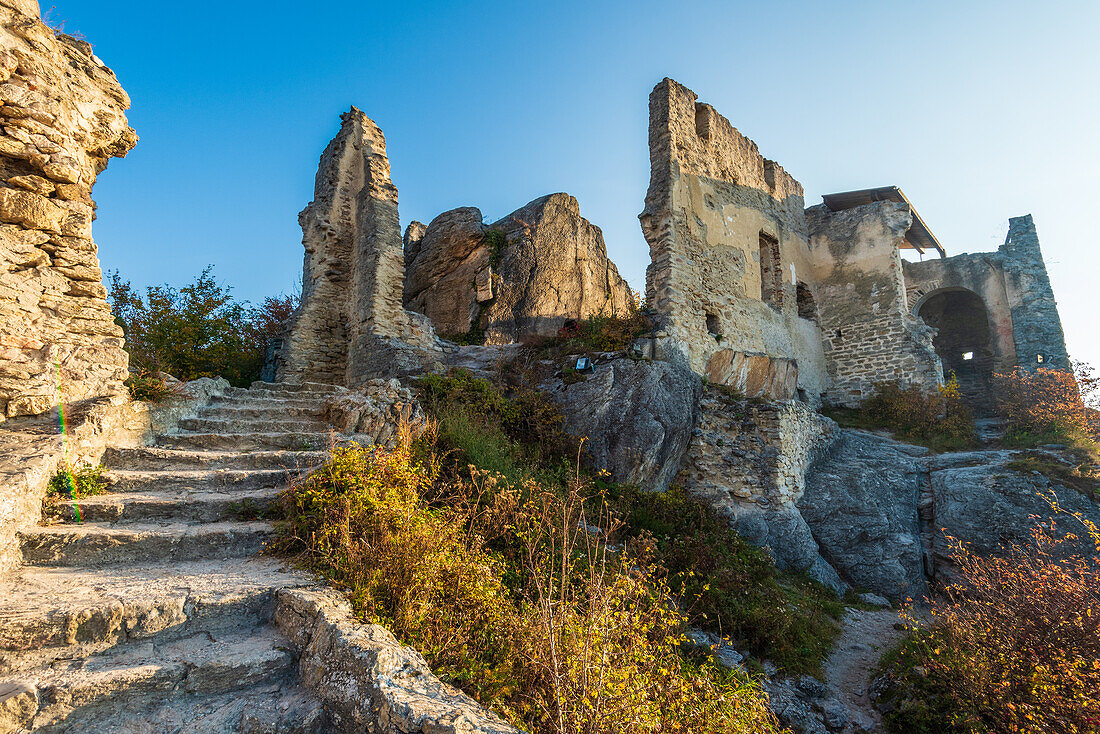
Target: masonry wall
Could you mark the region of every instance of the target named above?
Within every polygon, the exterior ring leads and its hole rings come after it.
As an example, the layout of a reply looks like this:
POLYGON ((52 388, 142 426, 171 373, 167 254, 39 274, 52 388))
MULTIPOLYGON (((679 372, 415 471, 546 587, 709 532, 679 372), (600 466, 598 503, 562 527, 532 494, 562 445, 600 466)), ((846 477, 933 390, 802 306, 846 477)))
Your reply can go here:
POLYGON ((780 567, 804 571, 817 580, 843 592, 845 587, 837 574, 822 557, 811 532, 795 504, 803 495, 808 467, 833 443, 835 424, 798 400, 779 403, 734 397, 711 384, 704 392, 699 403, 699 419, 676 482, 687 491, 703 499, 729 518, 734 528, 751 542, 769 550, 780 567))
POLYGON ((720 350, 791 362, 797 369, 797 387, 815 396, 825 390, 825 365, 815 320, 798 318, 795 283, 806 279, 810 266, 802 187, 782 167, 760 155, 757 146, 708 105, 697 103, 694 92, 667 78, 655 87, 650 97, 650 132, 651 180, 640 222, 650 247, 651 263, 647 271, 647 299, 659 316, 658 357, 681 360, 699 375, 706 375, 710 361, 720 350), (776 261, 773 267, 761 268, 762 242, 768 242, 776 261))
POLYGON ((115 324, 109 308, 91 228, 94 212, 91 189, 110 158, 124 156, 138 141, 124 114, 131 102, 110 69, 95 56, 89 43, 55 32, 40 21, 34 0, 0 0, 0 291, 0 418, 44 413, 58 404, 120 393, 129 368, 121 328, 115 324))
POLYGON ((886 201, 834 212, 823 204, 807 210, 824 347, 830 381, 827 403, 856 406, 873 393, 875 383, 891 380, 932 389, 942 381, 941 365, 932 345, 932 330, 909 312, 900 249, 913 218, 907 204, 886 201))
POLYGON ((1063 329, 1033 220, 1031 214, 1009 219, 1009 230, 1005 242, 999 249, 1005 272, 1005 284, 1012 316, 1014 340, 1018 366, 1030 369, 1041 366, 1070 369, 1070 362, 1065 343, 1063 329), (1042 363, 1036 358, 1040 355, 1044 356, 1042 363))

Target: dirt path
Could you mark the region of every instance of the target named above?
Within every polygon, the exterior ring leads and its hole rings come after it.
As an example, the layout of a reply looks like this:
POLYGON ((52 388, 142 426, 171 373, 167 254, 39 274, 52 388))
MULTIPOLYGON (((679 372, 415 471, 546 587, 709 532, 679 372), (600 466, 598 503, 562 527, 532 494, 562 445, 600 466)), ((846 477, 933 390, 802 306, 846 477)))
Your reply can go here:
POLYGON ((874 670, 883 654, 904 636, 904 632, 893 628, 899 620, 898 612, 891 609, 873 611, 850 609, 844 619, 842 634, 825 665, 826 684, 835 691, 838 698, 848 707, 854 723, 859 722, 865 731, 883 732, 881 718, 868 696, 868 690, 874 670))

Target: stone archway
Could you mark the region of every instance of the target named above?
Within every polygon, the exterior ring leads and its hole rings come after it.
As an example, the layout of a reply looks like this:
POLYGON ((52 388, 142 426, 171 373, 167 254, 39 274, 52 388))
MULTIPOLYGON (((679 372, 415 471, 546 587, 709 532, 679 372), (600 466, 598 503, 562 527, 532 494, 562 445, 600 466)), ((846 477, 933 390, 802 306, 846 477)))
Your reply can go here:
POLYGON ((971 290, 960 288, 944 288, 926 295, 914 308, 915 313, 930 326, 938 330, 933 342, 936 351, 942 362, 945 379, 954 373, 958 379, 960 390, 967 402, 978 415, 992 412, 992 377, 995 365, 995 354, 992 342, 988 309, 980 296, 971 290))

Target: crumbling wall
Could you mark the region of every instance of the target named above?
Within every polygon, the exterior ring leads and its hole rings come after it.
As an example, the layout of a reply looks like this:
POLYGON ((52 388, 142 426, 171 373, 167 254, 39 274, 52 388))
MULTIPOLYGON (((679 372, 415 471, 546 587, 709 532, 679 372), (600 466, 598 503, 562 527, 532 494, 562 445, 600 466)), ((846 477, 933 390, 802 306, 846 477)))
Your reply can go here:
POLYGON ((729 517, 734 528, 754 544, 769 549, 779 567, 805 571, 814 578, 840 591, 846 588, 834 569, 824 560, 810 530, 796 506, 805 491, 805 475, 812 462, 831 444, 836 425, 805 404, 795 401, 778 403, 740 398, 712 385, 705 390, 700 401, 698 422, 676 481, 687 491, 702 498, 729 517))
POLYGON ((128 372, 121 328, 115 324, 109 308, 91 228, 94 215, 91 188, 111 157, 123 157, 138 141, 124 114, 131 102, 110 69, 94 55, 89 43, 55 32, 41 22, 34 0, 0 0, 0 291, 0 418, 43 413, 56 406, 59 399, 69 402, 120 393, 128 372))
POLYGON ((1071 369, 1062 326, 1031 214, 1009 219, 1009 230, 1005 242, 998 251, 1004 265, 1006 290, 1011 310, 1017 365, 1031 369, 1042 366, 1064 369, 1071 369))
POLYGON ((373 378, 415 371, 434 355, 435 337, 428 320, 403 310, 404 258, 397 206, 397 190, 391 181, 384 137, 379 127, 356 107, 341 116, 341 129, 322 154, 315 184, 315 199, 299 214, 305 250, 302 303, 288 324, 277 358, 277 379, 281 381, 313 381, 357 386, 373 378))
POLYGON ((1040 366, 1066 369, 1070 367, 1060 320, 1033 223, 1030 215, 1011 219, 1007 241, 994 253, 961 254, 948 258, 904 265, 908 304, 912 315, 931 318, 931 325, 939 328, 934 341, 944 365, 944 372, 955 372, 972 406, 980 412, 992 409, 991 374, 1019 368, 1032 369, 1040 366), (948 326, 932 306, 945 299, 967 297, 984 307, 984 316, 977 308, 956 317, 976 322, 984 318, 988 324, 966 323, 963 330, 977 332, 987 327, 988 339, 977 338, 955 344, 945 330, 948 326))
POLYGON ((608 258, 601 230, 580 215, 578 200, 569 194, 557 193, 538 198, 491 225, 483 225, 481 211, 471 206, 439 214, 422 232, 420 223, 414 221, 406 232, 405 307, 428 316, 439 333, 477 343, 503 345, 534 336, 554 336, 568 319, 583 319, 595 316, 625 316, 633 307, 631 289, 608 258))
MULTIPOLYGON (((824 391, 826 375, 817 322, 809 315, 799 316, 797 286, 811 272, 802 186, 779 165, 760 156, 757 146, 708 105, 696 102, 696 94, 674 81, 666 78, 650 93, 650 137, 651 179, 640 221, 652 255, 647 274, 647 299, 658 315, 657 357, 683 360, 696 374, 706 375, 709 362, 721 350, 793 362, 797 368, 797 387, 814 396, 824 391)), ((728 363, 738 358, 729 354, 719 358, 728 363)))
POLYGON ((873 392, 873 384, 887 380, 933 388, 942 382, 941 364, 932 346, 932 330, 909 313, 900 249, 912 220, 912 213, 905 203, 883 201, 834 212, 823 204, 807 210, 822 335, 830 382, 826 400, 832 404, 857 405, 873 392))

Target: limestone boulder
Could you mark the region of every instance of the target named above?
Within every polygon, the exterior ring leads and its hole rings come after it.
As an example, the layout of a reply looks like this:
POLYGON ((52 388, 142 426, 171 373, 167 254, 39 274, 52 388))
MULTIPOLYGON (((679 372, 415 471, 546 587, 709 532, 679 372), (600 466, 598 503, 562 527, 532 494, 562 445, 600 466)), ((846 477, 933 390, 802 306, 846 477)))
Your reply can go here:
POLYGON ((480 210, 475 207, 463 207, 440 214, 428 225, 419 239, 415 239, 418 233, 411 227, 406 231, 406 265, 404 298, 406 308, 427 315, 439 334, 455 336, 468 333, 478 317, 480 309, 475 282, 482 273, 488 273, 492 252, 485 240, 485 228, 480 210))
POLYGON ((762 354, 751 354, 728 349, 723 349, 716 352, 710 357, 706 369, 706 375, 709 381, 715 384, 729 386, 747 397, 761 397, 772 400, 789 400, 795 397, 797 390, 798 369, 795 360, 769 357, 762 354))
POLYGON ((1055 514, 1048 499, 1056 499, 1061 508, 1070 513, 1077 513, 1100 526, 1100 504, 1078 490, 1060 485, 1038 472, 1020 472, 1007 466, 1018 453, 1009 451, 983 451, 941 455, 928 460, 931 509, 931 553, 937 577, 951 575, 949 538, 959 539, 976 555, 1002 554, 1009 545, 1029 545, 1032 530, 1037 522, 1048 523, 1053 518, 1059 537, 1071 532, 1079 538, 1062 548, 1065 553, 1092 554, 1096 552, 1077 521, 1066 514, 1055 514))
POLYGON ((598 365, 596 371, 581 381, 568 384, 557 378, 548 381, 541 386, 564 413, 567 431, 586 438, 584 446, 597 470, 609 471, 615 481, 634 484, 648 490, 665 491, 675 476, 690 442, 696 419, 700 385, 697 376, 670 363, 638 361, 622 358, 598 365))
POLYGON ((111 157, 124 156, 138 140, 124 116, 130 102, 114 74, 94 54, 88 42, 56 33, 39 19, 38 4, 32 0, 0 1, 0 419, 46 412, 57 405, 58 395, 68 403, 111 395, 125 395, 122 384, 128 373, 121 331, 107 306, 91 225, 93 217, 91 188, 111 157))
POLYGON ((559 193, 541 197, 488 227, 482 224, 480 211, 469 206, 441 214, 422 232, 411 224, 406 233, 406 308, 428 315, 439 334, 463 337, 487 344, 509 344, 534 336, 554 336, 567 319, 581 319, 599 315, 617 316, 628 314, 633 305, 630 289, 608 257, 601 230, 580 216, 578 200, 567 194, 559 193))
POLYGON ((366 439, 377 445, 392 445, 399 435, 403 425, 416 435, 426 425, 426 417, 413 391, 403 385, 396 379, 374 379, 351 391, 336 394, 325 402, 322 415, 323 419, 339 428, 343 433, 354 434, 362 441, 366 439))

